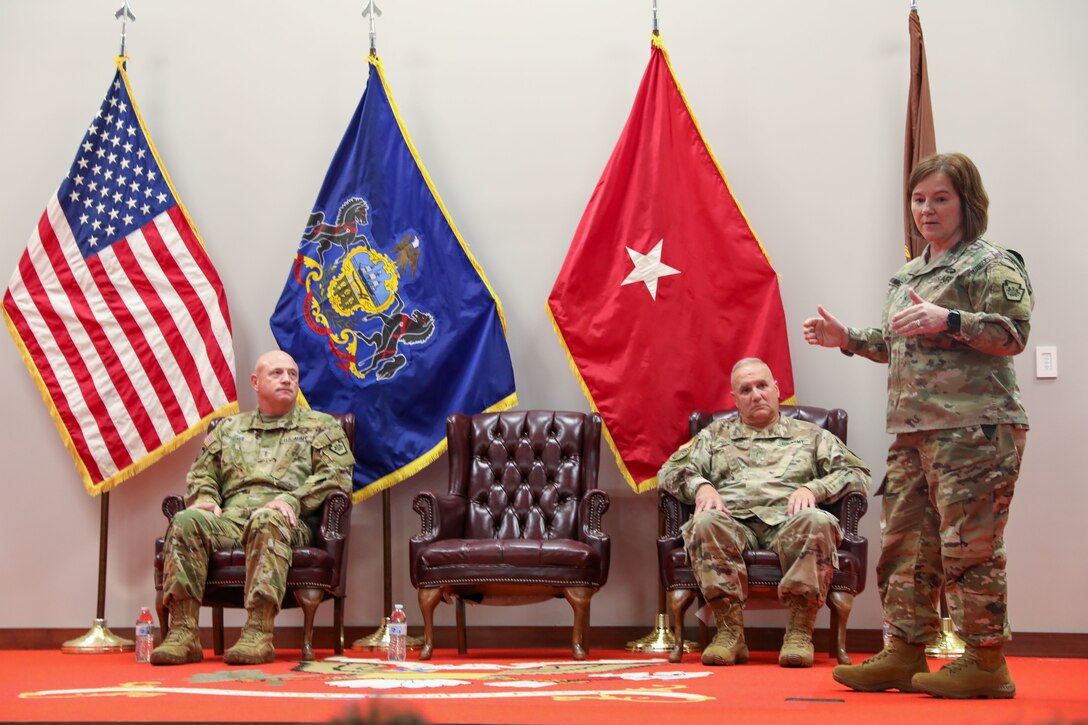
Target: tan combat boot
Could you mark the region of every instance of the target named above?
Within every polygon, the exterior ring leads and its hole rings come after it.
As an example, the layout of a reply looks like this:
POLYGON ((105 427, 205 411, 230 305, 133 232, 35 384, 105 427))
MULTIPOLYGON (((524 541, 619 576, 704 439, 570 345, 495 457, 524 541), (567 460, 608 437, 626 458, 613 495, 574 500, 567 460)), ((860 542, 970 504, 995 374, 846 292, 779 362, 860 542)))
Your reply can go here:
POLYGON ((819 607, 815 601, 799 597, 794 597, 789 600, 790 615, 779 658, 779 666, 784 667, 811 667, 813 663, 814 649, 812 639, 812 634, 819 607))
POLYGON ((855 690, 866 692, 872 692, 897 689, 903 692, 914 692, 912 685, 912 677, 918 673, 928 673, 929 669, 925 656, 925 644, 912 644, 893 636, 882 651, 858 665, 837 665, 831 674, 836 681, 855 690))
POLYGON ((249 609, 247 619, 237 643, 224 653, 224 663, 232 665, 251 665, 272 662, 275 658, 275 651, 273 643, 273 624, 276 611, 276 606, 260 598, 257 603, 249 609))
POLYGON ((160 645, 153 650, 150 657, 151 665, 174 665, 201 662, 203 658, 203 651, 199 640, 198 617, 200 602, 190 598, 181 599, 173 598, 168 605, 170 616, 168 633, 160 645))
POLYGON ((965 653, 956 660, 945 665, 938 672, 917 674, 912 679, 913 690, 944 698, 1014 698, 1016 691, 1015 684, 1011 679, 1003 653, 1003 646, 979 647, 967 645, 965 653))
POLYGON ((749 651, 745 643, 742 604, 733 600, 719 599, 709 603, 715 615, 717 629, 713 640, 702 653, 702 664, 709 666, 726 666, 746 663, 749 658, 749 651))

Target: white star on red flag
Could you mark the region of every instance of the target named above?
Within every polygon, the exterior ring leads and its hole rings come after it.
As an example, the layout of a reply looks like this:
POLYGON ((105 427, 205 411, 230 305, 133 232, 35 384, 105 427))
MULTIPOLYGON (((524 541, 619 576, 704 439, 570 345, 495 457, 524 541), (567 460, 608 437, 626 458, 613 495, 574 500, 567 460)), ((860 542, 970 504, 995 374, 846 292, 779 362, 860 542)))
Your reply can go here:
POLYGON ((647 254, 643 254, 629 247, 625 247, 635 266, 621 284, 621 286, 639 282, 644 282, 652 298, 656 300, 658 278, 682 273, 680 271, 665 264, 661 260, 664 240, 662 238, 647 254))

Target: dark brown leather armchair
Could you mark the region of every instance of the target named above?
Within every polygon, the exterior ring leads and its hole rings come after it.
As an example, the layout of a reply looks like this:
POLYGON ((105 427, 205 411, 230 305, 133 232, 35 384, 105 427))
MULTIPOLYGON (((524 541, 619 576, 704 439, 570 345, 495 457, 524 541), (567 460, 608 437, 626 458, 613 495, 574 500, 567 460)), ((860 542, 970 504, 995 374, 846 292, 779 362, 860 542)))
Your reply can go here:
MULTIPOLYGON (((287 589, 281 608, 302 607, 304 620, 302 660, 313 660, 312 638, 313 622, 318 605, 330 598, 334 601, 335 653, 342 654, 344 650, 344 599, 346 595, 346 569, 352 500, 350 494, 332 492, 324 501, 319 520, 311 521, 315 533, 309 546, 294 548, 287 580, 287 589)), ((223 608, 244 608, 244 592, 246 573, 244 549, 237 548, 216 551, 209 561, 202 606, 213 607, 213 647, 216 655, 223 654, 224 633, 223 608)), ((163 538, 155 543, 154 578, 156 593, 156 607, 164 635, 169 630, 169 613, 163 602, 163 538)), ((169 522, 185 506, 182 496, 172 495, 163 499, 162 510, 169 522)), ((354 454, 355 415, 349 414, 333 414, 341 424, 354 454)), ((221 419, 214 419, 209 424, 210 431, 221 419)))
POLYGON ((598 414, 531 410, 469 415, 455 414, 446 419, 450 470, 449 493, 441 496, 428 492, 417 494, 412 507, 421 515, 421 533, 410 540, 411 583, 416 587, 424 626, 424 643, 419 659, 430 659, 433 648, 433 613, 443 597, 456 597, 458 652, 467 653, 464 614, 465 599, 485 604, 532 603, 565 596, 574 612, 573 655, 578 661, 586 657, 585 637, 589 624, 590 598, 607 580, 610 557, 610 538, 600 530, 602 516, 610 504, 606 493, 597 489, 601 420, 598 414))
MULTIPOLYGON (((834 574, 827 600, 831 615, 829 654, 843 664, 851 663, 845 648, 846 627, 855 596, 864 589, 866 582, 868 540, 858 535, 858 522, 869 506, 865 493, 854 491, 821 506, 839 518, 844 537, 838 549, 839 565, 834 574)), ((659 504, 665 520, 665 533, 657 542, 661 578, 667 594, 669 610, 677 644, 668 656, 671 662, 680 662, 683 651, 683 622, 686 611, 694 599, 703 600, 685 552, 680 527, 694 514, 694 506, 686 505, 662 490, 659 495, 659 504)), ((771 550, 750 550, 743 553, 749 580, 749 599, 777 600, 777 587, 783 576, 777 555, 771 550)), ((845 443, 848 419, 845 410, 800 406, 781 406, 781 414, 812 422, 830 431, 845 443)), ((693 437, 713 420, 736 416, 736 410, 712 412, 696 411, 689 417, 689 431, 693 437)), ((705 625, 702 630, 705 641, 705 625)))

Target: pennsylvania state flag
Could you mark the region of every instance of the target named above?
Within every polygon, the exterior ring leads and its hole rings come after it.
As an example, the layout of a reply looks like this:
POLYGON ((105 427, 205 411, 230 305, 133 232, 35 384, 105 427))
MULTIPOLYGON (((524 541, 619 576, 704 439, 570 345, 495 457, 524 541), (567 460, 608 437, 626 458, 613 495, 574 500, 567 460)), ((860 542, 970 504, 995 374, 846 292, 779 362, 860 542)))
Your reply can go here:
POLYGON ((445 420, 448 414, 504 410, 517 404, 512 366, 499 302, 463 241, 417 155, 388 90, 380 59, 370 57, 369 79, 362 98, 333 159, 299 243, 292 269, 270 323, 276 341, 299 364, 301 391, 315 410, 356 413, 354 499, 358 502, 415 474, 445 451, 445 420))

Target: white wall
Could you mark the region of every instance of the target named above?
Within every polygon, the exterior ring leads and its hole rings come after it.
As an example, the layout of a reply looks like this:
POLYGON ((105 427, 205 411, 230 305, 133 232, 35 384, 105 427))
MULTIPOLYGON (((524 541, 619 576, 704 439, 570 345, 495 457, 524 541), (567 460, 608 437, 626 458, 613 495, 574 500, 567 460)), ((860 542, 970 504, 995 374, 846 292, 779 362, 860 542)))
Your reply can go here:
MULTIPOLYGON (((821 302, 854 325, 878 324, 886 280, 902 261, 898 202, 908 66, 907 1, 833 0, 829 2, 662 0, 660 26, 678 76, 737 197, 780 272, 800 400, 849 409, 851 447, 882 477, 888 436, 883 432, 885 370, 881 366, 803 345, 799 323, 821 302)), ((384 1, 378 46, 404 120, 453 217, 504 304, 522 406, 587 409, 544 312, 544 304, 585 204, 620 131, 649 56, 650 1, 404 2, 384 1)), ((1017 363, 1033 430, 1008 532, 1012 622, 1020 631, 1087 632, 1088 574, 1077 558, 1088 495, 1077 467, 1081 405, 1086 399, 1082 274, 1088 254, 1074 235, 1075 213, 1086 201, 1088 47, 1079 36, 1088 19, 1088 5, 1076 0, 922 0, 939 149, 965 151, 978 163, 993 201, 989 238, 1024 252, 1038 296, 1030 349, 1017 363), (1034 344, 1059 346, 1061 379, 1034 379, 1034 344)), ((367 40, 360 2, 264 0, 133 1, 138 21, 129 27, 130 78, 149 130, 225 282, 233 316, 243 408, 255 403, 246 381, 254 356, 274 345, 267 323, 324 172, 365 84, 367 40)), ((112 15, 118 0, 0 1, 0 276, 13 270, 45 202, 63 176, 112 74, 120 30, 112 15)), ((0 339, 1 486, 0 580, 31 595, 2 598, 0 628, 89 626, 95 608, 100 500, 87 497, 13 343, 0 339)), ((107 614, 117 626, 129 626, 139 607, 152 602, 151 544, 164 528, 158 505, 165 494, 179 492, 198 445, 195 441, 112 493, 107 614)), ((613 502, 604 524, 614 539, 611 583, 595 598, 594 625, 651 625, 656 607, 656 496, 632 494, 606 454, 600 477, 613 502)), ((358 505, 354 514, 348 624, 375 625, 382 613, 379 497, 358 505)), ((407 540, 420 526, 409 505, 416 491, 444 489, 445 459, 393 489, 394 598, 415 607, 407 572, 407 540)), ((560 602, 470 613, 470 622, 568 625, 569 609, 560 602)), ((874 585, 857 601, 851 623, 864 629, 880 626, 874 585)), ((878 500, 862 523, 875 563, 879 539, 878 500)), ((438 623, 452 624, 452 609, 443 607, 438 623)), ((778 621, 760 612, 755 623, 778 621)))

